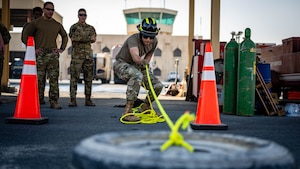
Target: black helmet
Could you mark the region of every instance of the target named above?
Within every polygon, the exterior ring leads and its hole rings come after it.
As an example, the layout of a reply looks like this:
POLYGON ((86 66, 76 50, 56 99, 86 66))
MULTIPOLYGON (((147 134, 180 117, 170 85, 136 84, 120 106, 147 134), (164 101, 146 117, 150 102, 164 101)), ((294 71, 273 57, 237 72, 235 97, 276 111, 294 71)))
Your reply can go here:
POLYGON ((157 35, 159 31, 158 27, 157 29, 157 24, 155 19, 150 17, 146 17, 148 18, 143 19, 142 23, 138 25, 137 24, 137 29, 139 30, 142 35, 153 37, 157 35))

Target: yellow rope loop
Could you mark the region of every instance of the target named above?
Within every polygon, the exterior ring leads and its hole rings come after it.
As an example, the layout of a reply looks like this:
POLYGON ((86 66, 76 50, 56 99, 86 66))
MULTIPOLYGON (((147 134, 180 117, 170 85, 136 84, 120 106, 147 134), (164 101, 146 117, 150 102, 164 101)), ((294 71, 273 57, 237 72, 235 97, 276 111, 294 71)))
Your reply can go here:
POLYGON ((173 145, 178 146, 183 146, 183 147, 188 149, 191 152, 193 152, 193 147, 191 150, 189 144, 185 142, 183 136, 178 132, 171 132, 171 134, 169 136, 169 140, 166 141, 160 148, 161 151, 165 151, 167 149, 171 146, 173 145), (187 145, 189 146, 186 146, 187 145))
POLYGON ((190 115, 189 112, 185 112, 184 114, 180 116, 180 118, 176 121, 175 125, 171 127, 171 131, 172 130, 169 136, 169 140, 162 145, 160 149, 161 151, 165 151, 168 148, 173 145, 179 146, 183 146, 185 148, 189 151, 192 152, 194 151, 194 149, 191 145, 186 142, 185 143, 183 136, 178 132, 180 125, 182 129, 186 129, 189 125, 188 124, 195 119, 195 117, 194 115, 190 115))
POLYGON ((162 116, 164 115, 157 116, 157 120, 156 118, 157 122, 165 122, 167 120, 162 116))
POLYGON ((140 114, 141 119, 141 123, 146 124, 154 124, 159 122, 163 122, 166 120, 162 117, 164 116, 158 116, 156 112, 152 109, 148 110, 144 110, 146 111, 140 113, 141 115, 140 114))
MULTIPOLYGON (((132 108, 132 113, 134 113, 129 115, 134 115, 139 118, 140 118, 140 121, 138 122, 130 122, 122 120, 124 117, 122 116, 120 120, 122 123, 127 124, 153 124, 161 122, 165 122, 165 120, 163 116, 161 114, 159 117, 153 108, 153 107, 148 94, 148 93, 150 91, 146 90, 147 96, 147 98, 150 104, 150 108, 152 109, 146 110, 144 112, 140 112, 141 108, 142 107, 144 103, 143 103, 136 107, 132 108)), ((146 84, 142 83, 144 88, 146 89, 145 85, 146 84)), ((126 113, 125 117, 128 116, 126 113)))
POLYGON ((181 116, 175 123, 175 126, 174 127, 177 132, 179 130, 179 126, 181 126, 181 130, 182 128, 183 130, 187 128, 190 124, 190 122, 194 121, 195 119, 195 115, 193 114, 191 114, 187 111, 182 115, 181 116))
POLYGON ((158 116, 156 112, 152 109, 146 110, 143 112, 139 113, 139 109, 136 107, 135 109, 134 107, 133 113, 129 113, 124 115, 120 118, 120 121, 125 124, 153 124, 161 122, 165 122, 165 120, 162 115, 160 116, 158 116), (131 122, 124 120, 124 118, 132 115, 133 115, 139 118, 140 118, 140 120, 136 122, 131 122))

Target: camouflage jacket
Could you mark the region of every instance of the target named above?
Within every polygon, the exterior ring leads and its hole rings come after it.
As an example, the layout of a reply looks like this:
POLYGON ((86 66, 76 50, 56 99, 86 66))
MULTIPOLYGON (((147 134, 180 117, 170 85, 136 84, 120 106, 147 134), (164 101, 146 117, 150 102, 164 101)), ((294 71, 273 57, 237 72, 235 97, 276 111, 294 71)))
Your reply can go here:
POLYGON ((72 47, 75 48, 81 48, 90 49, 91 47, 91 43, 94 43, 94 41, 92 41, 92 37, 96 35, 96 31, 95 31, 94 27, 88 24, 83 24, 78 22, 74 24, 70 27, 69 36, 72 42, 72 47))

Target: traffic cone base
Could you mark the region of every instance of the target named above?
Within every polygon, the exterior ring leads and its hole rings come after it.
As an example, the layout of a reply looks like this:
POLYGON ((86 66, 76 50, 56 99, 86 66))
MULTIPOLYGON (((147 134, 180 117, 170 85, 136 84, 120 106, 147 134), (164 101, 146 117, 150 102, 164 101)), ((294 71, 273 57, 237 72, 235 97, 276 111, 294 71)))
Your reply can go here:
POLYGON ((190 125, 192 129, 197 130, 226 130, 228 129, 228 125, 224 124, 220 123, 222 124, 215 124, 217 125, 211 124, 201 124, 191 123, 190 125))
POLYGON ((5 119, 5 122, 11 124, 44 124, 48 122, 48 118, 46 117, 42 117, 38 119, 24 118, 17 118, 13 117, 9 117, 5 119))
POLYGON ((48 122, 48 118, 44 117, 44 118, 41 117, 40 110, 40 106, 39 102, 37 78, 36 61, 34 42, 34 38, 29 36, 28 38, 26 50, 25 57, 23 65, 21 80, 20 85, 19 92, 16 104, 15 112, 13 117, 9 117, 5 119, 6 124, 7 123, 24 124, 43 124, 48 122))
POLYGON ((201 82, 200 86, 197 110, 195 121, 190 124, 191 128, 197 130, 203 129, 204 130, 225 130, 229 128, 226 124, 222 124, 220 118, 220 114, 218 101, 217 90, 214 65, 213 56, 213 55, 210 42, 207 42, 205 48, 204 62, 202 72, 201 82))

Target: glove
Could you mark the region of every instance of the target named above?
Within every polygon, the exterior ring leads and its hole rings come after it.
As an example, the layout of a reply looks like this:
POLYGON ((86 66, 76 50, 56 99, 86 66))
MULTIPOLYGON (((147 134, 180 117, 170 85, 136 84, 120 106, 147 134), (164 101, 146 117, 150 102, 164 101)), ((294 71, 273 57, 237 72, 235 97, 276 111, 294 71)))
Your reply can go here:
POLYGON ((147 64, 148 66, 148 63, 144 58, 141 63, 140 67, 145 69, 146 67, 147 64))

